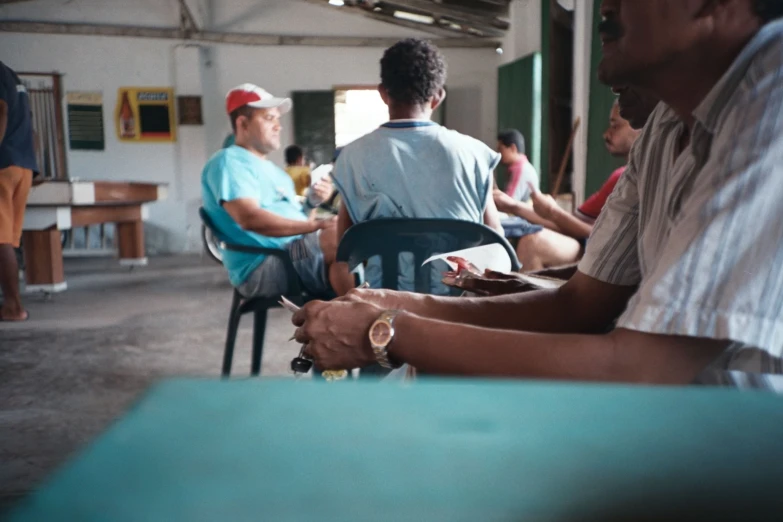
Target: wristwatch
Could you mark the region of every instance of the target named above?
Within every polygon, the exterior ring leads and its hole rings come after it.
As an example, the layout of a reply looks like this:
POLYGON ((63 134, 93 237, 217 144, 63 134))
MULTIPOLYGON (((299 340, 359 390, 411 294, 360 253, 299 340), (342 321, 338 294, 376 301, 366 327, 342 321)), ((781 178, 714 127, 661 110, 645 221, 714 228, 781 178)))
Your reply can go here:
POLYGON ((377 362, 383 367, 389 369, 399 368, 402 365, 394 365, 390 360, 388 354, 388 347, 392 341, 395 333, 394 326, 395 319, 401 310, 388 310, 383 312, 371 326, 369 332, 369 339, 377 362))

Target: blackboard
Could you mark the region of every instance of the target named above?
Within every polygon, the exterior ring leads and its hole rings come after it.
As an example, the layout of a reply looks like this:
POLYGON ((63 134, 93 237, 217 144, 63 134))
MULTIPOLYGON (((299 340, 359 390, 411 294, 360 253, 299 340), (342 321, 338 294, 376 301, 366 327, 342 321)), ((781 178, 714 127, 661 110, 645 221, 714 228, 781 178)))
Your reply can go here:
POLYGON ((331 162, 335 148, 335 136, 334 91, 297 91, 292 94, 295 144, 303 148, 308 160, 320 164, 331 162))

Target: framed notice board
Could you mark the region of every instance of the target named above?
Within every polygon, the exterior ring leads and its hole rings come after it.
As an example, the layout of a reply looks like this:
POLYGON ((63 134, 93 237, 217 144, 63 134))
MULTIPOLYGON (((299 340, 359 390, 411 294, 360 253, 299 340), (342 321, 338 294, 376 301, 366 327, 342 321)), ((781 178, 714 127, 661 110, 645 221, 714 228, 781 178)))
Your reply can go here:
POLYGON ((69 145, 72 150, 104 150, 105 146, 104 136, 102 96, 101 92, 70 92, 66 93, 68 126, 69 134, 69 145))
POLYGON ((115 116, 117 134, 119 141, 134 142, 171 142, 176 141, 175 103, 173 89, 167 88, 154 88, 139 87, 135 88, 119 88, 115 116))

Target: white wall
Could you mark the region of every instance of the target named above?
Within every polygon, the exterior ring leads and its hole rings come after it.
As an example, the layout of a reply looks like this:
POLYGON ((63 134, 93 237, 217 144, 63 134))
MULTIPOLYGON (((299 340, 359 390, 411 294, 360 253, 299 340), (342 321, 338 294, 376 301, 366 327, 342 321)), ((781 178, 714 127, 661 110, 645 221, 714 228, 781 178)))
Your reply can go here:
MULTIPOLYGON (((2 33, 0 39, 4 62, 16 70, 63 73, 64 90, 103 91, 106 151, 67 151, 71 178, 168 182, 169 200, 150 205, 150 219, 145 229, 149 254, 200 250, 200 224, 196 210, 200 203, 200 164, 219 147, 230 127, 222 105, 227 89, 244 82, 255 82, 278 96, 288 96, 294 90, 320 90, 348 84, 376 85, 379 80, 379 61, 384 49, 282 46, 253 47, 234 45, 193 46, 178 41, 111 37, 2 33), (204 127, 179 127, 177 143, 120 144, 115 135, 113 116, 119 86, 173 86, 178 94, 203 94, 204 127)), ((231 2, 198 3, 197 16, 209 26, 220 30, 288 34, 414 37, 417 32, 294 0, 235 0, 231 2)), ((496 126, 497 67, 501 60, 493 49, 443 49, 449 64, 449 90, 455 95, 447 102, 447 122, 454 121, 454 127, 493 145, 496 126)), ((173 26, 177 24, 176 0, 76 0, 64 1, 39 0, 0 7, 0 19, 82 21, 105 23, 173 26)), ((291 118, 284 122, 283 148, 292 142, 291 118)), ((281 151, 270 158, 282 164, 281 151)))
POLYGON ((511 27, 503 41, 503 50, 502 63, 506 64, 541 50, 541 0, 512 0, 510 7, 510 19, 511 27))

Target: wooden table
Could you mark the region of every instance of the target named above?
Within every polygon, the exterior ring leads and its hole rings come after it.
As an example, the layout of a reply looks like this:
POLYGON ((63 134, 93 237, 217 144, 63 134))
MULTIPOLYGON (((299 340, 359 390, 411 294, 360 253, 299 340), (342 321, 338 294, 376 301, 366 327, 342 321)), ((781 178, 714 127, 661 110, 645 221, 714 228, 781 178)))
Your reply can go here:
POLYGON ((106 223, 115 223, 120 263, 127 266, 146 265, 143 224, 147 212, 143 204, 166 199, 166 185, 147 183, 92 181, 49 181, 32 188, 28 201, 23 228, 23 241, 28 291, 58 292, 66 289, 62 257, 61 231, 83 226, 106 223))
POLYGON ((662 388, 481 381, 421 381, 411 384, 352 381, 335 383, 285 380, 177 380, 158 385, 120 421, 19 506, 11 522, 68 521, 338 521, 436 521, 779 520, 783 511, 783 464, 783 397, 766 392, 730 390, 710 387, 662 388))

